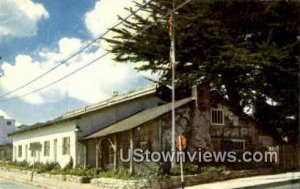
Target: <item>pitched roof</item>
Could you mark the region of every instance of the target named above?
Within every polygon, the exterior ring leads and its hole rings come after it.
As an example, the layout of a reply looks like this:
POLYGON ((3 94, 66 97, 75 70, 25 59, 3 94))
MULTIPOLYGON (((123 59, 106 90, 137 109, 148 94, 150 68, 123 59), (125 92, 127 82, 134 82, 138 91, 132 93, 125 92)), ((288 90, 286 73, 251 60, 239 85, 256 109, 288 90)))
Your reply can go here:
MULTIPOLYGON (((137 127, 162 115, 171 111, 171 104, 173 103, 169 103, 164 105, 154 107, 143 111, 132 116, 128 118, 111 125, 91 135, 85 137, 83 140, 87 139, 100 137, 115 133, 116 133, 132 129, 133 128, 137 127)), ((175 108, 178 108, 194 100, 194 98, 190 97, 175 102, 175 108)))
POLYGON ((83 108, 69 112, 66 113, 55 119, 42 123, 37 123, 27 127, 23 128, 11 133, 9 133, 9 136, 11 136, 31 130, 37 129, 45 127, 64 121, 70 120, 78 117, 82 115, 97 111, 108 107, 122 103, 128 101, 141 97, 153 94, 155 94, 157 86, 155 83, 154 85, 152 85, 141 88, 134 90, 132 90, 120 95, 114 96, 108 99, 92 105, 87 106, 83 108))
POLYGON ((62 119, 67 119, 75 117, 91 112, 95 111, 111 106, 124 102, 140 97, 148 95, 153 94, 156 92, 157 85, 152 85, 145 87, 130 91, 121 95, 114 96, 108 99, 92 105, 73 111, 66 113, 62 115, 62 119))

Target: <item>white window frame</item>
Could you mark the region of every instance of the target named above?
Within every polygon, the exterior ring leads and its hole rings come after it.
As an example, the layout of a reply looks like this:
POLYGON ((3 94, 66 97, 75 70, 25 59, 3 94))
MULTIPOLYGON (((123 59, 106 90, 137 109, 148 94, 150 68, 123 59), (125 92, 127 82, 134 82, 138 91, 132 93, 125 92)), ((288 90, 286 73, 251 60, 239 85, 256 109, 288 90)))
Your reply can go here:
POLYGON ((224 110, 221 108, 212 108, 210 112, 210 119, 211 125, 225 125, 225 124, 224 117, 225 119, 224 114, 224 110), (214 123, 213 120, 213 112, 216 111, 221 111, 222 113, 222 123, 214 123))
POLYGON ((259 143, 264 147, 268 147, 273 145, 273 141, 272 137, 268 136, 259 136, 258 139, 259 143), (266 145, 264 144, 269 143, 271 144, 266 145))

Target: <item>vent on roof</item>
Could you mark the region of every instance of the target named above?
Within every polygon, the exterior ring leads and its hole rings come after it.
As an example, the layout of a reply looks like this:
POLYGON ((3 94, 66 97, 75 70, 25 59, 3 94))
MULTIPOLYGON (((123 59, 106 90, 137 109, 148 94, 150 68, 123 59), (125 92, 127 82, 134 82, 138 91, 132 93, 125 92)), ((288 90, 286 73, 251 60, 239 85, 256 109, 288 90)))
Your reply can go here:
POLYGON ((111 96, 115 97, 118 96, 118 91, 113 91, 113 95, 111 96))

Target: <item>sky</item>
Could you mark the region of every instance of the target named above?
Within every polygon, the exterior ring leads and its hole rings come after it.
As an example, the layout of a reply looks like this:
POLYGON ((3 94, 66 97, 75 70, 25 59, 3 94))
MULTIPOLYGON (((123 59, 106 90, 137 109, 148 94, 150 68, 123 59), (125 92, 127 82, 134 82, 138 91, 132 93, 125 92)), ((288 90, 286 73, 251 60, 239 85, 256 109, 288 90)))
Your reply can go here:
MULTIPOLYGON (((130 14, 123 8, 133 6, 133 2, 128 0, 33 0, 0 0, 0 71, 1 75, 0 82, 0 114, 8 118, 16 119, 17 123, 30 125, 38 122, 42 122, 53 119, 64 113, 108 98, 112 96, 113 91, 123 92, 150 84, 146 77, 158 77, 145 72, 138 72, 134 69, 135 65, 128 63, 115 63, 111 54, 62 81, 31 95, 25 96, 23 95, 44 86, 68 74, 105 53, 105 49, 110 48, 105 41, 98 41, 89 48, 45 76, 29 85, 9 95, 3 95, 23 85, 49 70, 76 52, 119 21, 117 15, 125 16, 130 14)), ((113 33, 109 33, 107 37, 112 37, 113 33)))

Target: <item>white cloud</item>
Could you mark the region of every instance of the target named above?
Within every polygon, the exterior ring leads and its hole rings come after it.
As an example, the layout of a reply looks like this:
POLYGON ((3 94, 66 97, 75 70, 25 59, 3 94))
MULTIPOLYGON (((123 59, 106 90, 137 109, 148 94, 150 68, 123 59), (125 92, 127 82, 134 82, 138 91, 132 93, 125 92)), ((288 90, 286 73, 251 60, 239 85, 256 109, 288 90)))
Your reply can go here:
MULTIPOLYGON (((94 8, 85 14, 85 25, 86 27, 93 37, 96 37, 102 34, 115 25, 121 21, 118 19, 118 15, 124 18, 128 16, 130 12, 124 9, 130 7, 134 10, 135 10, 139 7, 136 7, 134 2, 139 2, 137 3, 144 4, 144 0, 121 0, 123 1, 117 0, 100 0, 102 1, 97 1, 94 8)), ((109 49, 110 48, 110 44, 102 40, 101 43, 101 48, 105 49, 109 49)), ((149 78, 153 78, 153 75, 149 72, 143 72, 142 75, 149 78)), ((104 37, 108 38, 112 38, 116 35, 114 34, 116 33, 110 32, 104 37)), ((140 16, 147 17, 149 16, 149 14, 145 12, 139 12, 140 16)), ((155 79, 159 78, 156 75, 154 79, 155 79)), ((138 68, 140 64, 136 64, 138 68)), ((133 20, 128 19, 132 22, 133 20)), ((133 31, 131 32, 135 32, 137 31, 133 31)))
MULTIPOLYGON (((132 8, 134 12, 138 8, 135 3, 136 2, 140 4, 146 4, 149 0, 112 0, 98 0, 96 3, 94 8, 85 14, 85 25, 88 31, 91 33, 92 37, 97 37, 101 35, 111 28, 122 21, 118 19, 118 16, 125 18, 132 13, 124 8, 132 8)), ((101 42, 101 48, 106 49, 110 49, 111 44, 103 40, 101 42)), ((149 13, 142 11, 138 12, 139 16, 146 18, 151 19, 149 13)), ((116 33, 110 32, 105 35, 105 38, 112 38, 116 36, 116 33)), ((133 16, 128 18, 129 21, 134 22, 133 16)), ((133 33, 137 32, 137 31, 126 28, 133 33)), ((118 28, 124 27, 122 23, 118 28)))
MULTIPOLYGON (((112 55, 109 55, 90 66, 73 75, 67 79, 39 92, 22 98, 26 103, 39 104, 46 103, 50 101, 56 101, 67 93, 71 97, 78 99, 87 103, 93 103, 111 96, 113 90, 124 90, 138 85, 144 76, 157 78, 157 75, 153 76, 148 72, 137 73, 133 64, 127 63, 114 63, 112 55)), ((1 66, 3 73, 1 80, 1 85, 2 93, 13 90, 42 74, 80 49, 87 44, 80 39, 64 37, 58 41, 56 50, 45 49, 37 53, 39 57, 34 57, 27 55, 17 55, 14 62, 4 62, 1 66)), ((119 21, 116 15, 127 15, 128 11, 124 11, 124 7, 133 6, 132 0, 102 0, 96 2, 94 9, 88 12, 85 16, 85 22, 86 26, 92 35, 97 35, 102 33, 119 21)), ((70 73, 106 52, 100 48, 99 44, 94 44, 92 48, 86 50, 43 78, 7 97, 23 96, 22 95, 46 85, 70 73)), ((43 7, 37 8, 36 14, 41 15, 47 18, 48 14, 43 14, 43 7)), ((37 19, 38 17, 33 14, 28 14, 28 18, 37 19)))
POLYGON ((45 19, 49 17, 49 14, 42 4, 36 3, 31 0, 0 0, 0 36, 24 37, 29 36, 34 36, 38 29, 37 24, 41 19, 45 19))
POLYGON ((0 110, 0 116, 2 116, 7 119, 10 119, 10 115, 9 117, 6 112, 1 109, 0 110))
MULTIPOLYGON (((6 119, 11 119, 13 118, 6 113, 6 112, 1 109, 0 110, 0 116, 2 116, 6 119)), ((17 126, 23 125, 22 124, 16 121, 15 124, 17 126)))
MULTIPOLYGON (((104 58, 90 66, 73 75, 64 81, 43 90, 42 91, 22 98, 23 101, 34 104, 39 104, 51 101, 55 101, 67 92, 69 96, 78 99, 87 103, 93 103, 111 96, 113 90, 127 88, 138 83, 142 78, 141 74, 136 72, 132 64, 124 63, 114 63, 110 54, 104 58)), ((13 63, 4 62, 1 67, 3 71, 3 75, 1 79, 1 86, 3 91, 10 91, 37 77, 74 52, 79 48, 85 45, 81 40, 74 38, 62 38, 58 43, 58 49, 55 51, 44 51, 39 53, 41 61, 34 61, 32 57, 27 55, 18 55, 13 63)), ((86 51, 80 54, 76 57, 41 79, 11 95, 9 97, 22 95, 39 88, 62 77, 84 65, 105 52, 100 49, 94 51, 86 51)))
POLYGON ((114 25, 119 22, 117 15, 125 16, 129 14, 130 13, 123 8, 133 6, 134 4, 132 0, 102 0, 96 2, 94 9, 86 13, 85 18, 85 24, 90 33, 94 36, 98 36, 100 34, 104 33, 106 30, 114 25))
POLYGON ((44 50, 40 52, 39 53, 39 54, 42 58, 50 60, 50 58, 52 62, 56 62, 61 61, 67 57, 72 55, 78 51, 82 45, 82 41, 79 39, 75 38, 71 38, 63 37, 65 38, 61 38, 58 43, 58 52, 52 52, 48 50, 44 50))

